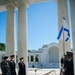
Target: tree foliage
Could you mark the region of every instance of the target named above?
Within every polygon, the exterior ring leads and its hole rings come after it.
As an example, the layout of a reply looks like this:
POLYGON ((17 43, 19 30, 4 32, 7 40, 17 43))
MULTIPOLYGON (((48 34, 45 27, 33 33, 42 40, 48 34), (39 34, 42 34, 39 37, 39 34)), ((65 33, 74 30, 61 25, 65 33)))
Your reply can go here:
POLYGON ((28 50, 29 53, 31 50, 28 50))
POLYGON ((4 43, 0 43, 0 51, 5 51, 5 44, 4 43))

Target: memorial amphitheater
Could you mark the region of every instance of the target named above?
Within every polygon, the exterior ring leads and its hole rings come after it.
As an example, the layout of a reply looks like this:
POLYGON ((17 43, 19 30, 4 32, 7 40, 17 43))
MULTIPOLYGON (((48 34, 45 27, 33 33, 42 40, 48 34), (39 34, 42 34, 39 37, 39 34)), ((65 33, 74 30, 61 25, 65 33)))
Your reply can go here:
MULTIPOLYGON (((52 44, 47 44, 42 46, 42 48, 40 48, 37 50, 32 50, 28 52, 28 64, 29 68, 33 68, 33 66, 34 64, 34 68, 59 68, 59 48, 57 43, 50 43, 52 44)), ((5 51, 0 51, 0 63, 2 61, 2 57, 5 55, 5 51)), ((17 51, 16 54, 17 56, 17 51)))

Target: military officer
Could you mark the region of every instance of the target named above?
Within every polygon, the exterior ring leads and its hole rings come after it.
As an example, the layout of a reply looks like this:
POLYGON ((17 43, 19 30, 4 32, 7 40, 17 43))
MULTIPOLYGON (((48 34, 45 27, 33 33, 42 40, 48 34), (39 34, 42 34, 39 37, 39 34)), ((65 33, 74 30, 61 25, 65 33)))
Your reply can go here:
POLYGON ((24 63, 24 58, 22 56, 19 60, 21 61, 18 63, 19 67, 19 71, 18 74, 21 75, 26 75, 26 67, 24 63))
POLYGON ((10 58, 9 67, 10 65, 11 75, 16 75, 16 68, 15 70, 16 66, 14 61, 15 55, 11 55, 10 58))
POLYGON ((8 56, 4 56, 3 58, 3 62, 1 62, 1 65, 2 75, 11 75, 10 67, 8 61, 8 59, 9 61, 8 56))
POLYGON ((66 75, 74 75, 73 62, 73 53, 69 52, 67 52, 68 60, 66 68, 66 75))
POLYGON ((64 67, 65 71, 64 75, 65 75, 69 74, 67 73, 68 61, 68 56, 66 54, 64 61, 64 67))

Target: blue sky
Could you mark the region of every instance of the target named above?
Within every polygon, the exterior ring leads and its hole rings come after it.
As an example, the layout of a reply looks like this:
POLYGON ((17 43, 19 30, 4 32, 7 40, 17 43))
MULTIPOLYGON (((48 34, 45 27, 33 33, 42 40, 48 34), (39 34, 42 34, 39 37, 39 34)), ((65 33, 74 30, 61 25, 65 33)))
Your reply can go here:
MULTIPOLYGON (((36 49, 40 48, 45 44, 49 44, 53 42, 59 43, 58 42, 57 38, 58 34, 58 16, 57 7, 57 3, 52 0, 51 1, 39 3, 31 5, 29 6, 31 7, 27 8, 27 15, 28 21, 27 19, 28 23, 28 49, 32 50, 30 49, 36 49)), ((0 12, 0 42, 6 43, 6 12, 0 12)), ((18 22, 17 18, 18 20, 18 13, 16 10, 15 14, 16 12, 16 32, 17 30, 18 22)))

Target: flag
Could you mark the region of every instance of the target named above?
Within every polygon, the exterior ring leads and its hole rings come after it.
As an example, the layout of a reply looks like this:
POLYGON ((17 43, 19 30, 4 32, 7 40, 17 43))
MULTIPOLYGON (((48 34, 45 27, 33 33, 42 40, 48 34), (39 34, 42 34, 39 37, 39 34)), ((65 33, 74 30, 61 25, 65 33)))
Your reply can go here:
POLYGON ((69 27, 66 21, 65 17, 63 17, 63 22, 58 35, 57 39, 59 40, 63 40, 68 41, 70 37, 70 34, 69 27), (64 36, 64 40, 63 38, 64 36))

